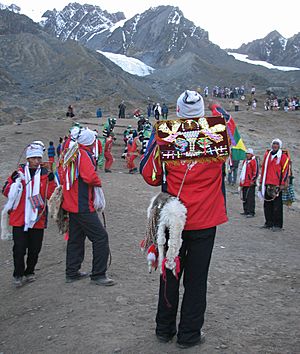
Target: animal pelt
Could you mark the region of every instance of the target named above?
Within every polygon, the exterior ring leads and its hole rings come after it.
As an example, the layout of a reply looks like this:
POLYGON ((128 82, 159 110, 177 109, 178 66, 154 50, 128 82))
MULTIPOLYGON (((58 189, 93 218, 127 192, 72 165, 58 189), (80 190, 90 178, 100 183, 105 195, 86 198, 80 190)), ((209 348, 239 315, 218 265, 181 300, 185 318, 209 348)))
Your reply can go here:
POLYGON ((146 236, 143 245, 144 250, 146 250, 154 244, 158 250, 158 266, 162 274, 163 271, 162 266, 164 258, 166 259, 164 263, 167 268, 173 271, 174 275, 176 275, 176 262, 182 242, 182 233, 186 220, 187 209, 186 208, 179 199, 166 193, 160 193, 152 199, 147 211, 148 221, 146 236), (167 229, 169 232, 169 237, 167 241, 166 234, 167 229))
POLYGON ((68 231, 68 213, 63 210, 61 206, 63 199, 63 192, 62 187, 61 185, 56 187, 51 197, 50 197, 48 205, 49 205, 49 212, 52 218, 53 218, 57 225, 60 233, 63 234, 68 231))

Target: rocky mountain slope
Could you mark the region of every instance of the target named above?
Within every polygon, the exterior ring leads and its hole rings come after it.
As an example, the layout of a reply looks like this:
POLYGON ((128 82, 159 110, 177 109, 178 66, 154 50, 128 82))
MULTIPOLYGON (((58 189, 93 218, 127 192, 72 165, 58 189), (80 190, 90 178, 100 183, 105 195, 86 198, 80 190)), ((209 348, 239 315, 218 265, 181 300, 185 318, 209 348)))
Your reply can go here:
POLYGON ((47 32, 62 40, 73 39, 78 41, 83 44, 86 44, 93 39, 101 42, 101 39, 109 35, 110 31, 109 30, 118 22, 125 19, 124 13, 120 12, 111 14, 97 6, 87 4, 81 5, 77 3, 69 3, 62 11, 53 10, 49 10, 44 13, 42 22, 40 23, 47 32))
POLYGON ((261 39, 258 39, 246 44, 244 44, 239 48, 231 51, 236 52, 243 54, 247 54, 250 59, 257 60, 261 60, 266 61, 274 65, 291 66, 296 67, 300 67, 300 32, 292 37, 288 38, 283 37, 278 31, 273 31, 265 37, 261 39))
POLYGON ((148 95, 155 96, 154 91, 140 79, 126 73, 102 55, 85 47, 74 41, 62 42, 42 30, 39 26, 27 17, 3 9, 0 13, 0 91, 1 101, 7 104, 12 104, 24 107, 29 111, 36 110, 40 107, 49 108, 67 104, 76 97, 82 100, 97 99, 104 101, 108 104, 113 101, 118 102, 125 97, 129 100, 141 100, 148 95))

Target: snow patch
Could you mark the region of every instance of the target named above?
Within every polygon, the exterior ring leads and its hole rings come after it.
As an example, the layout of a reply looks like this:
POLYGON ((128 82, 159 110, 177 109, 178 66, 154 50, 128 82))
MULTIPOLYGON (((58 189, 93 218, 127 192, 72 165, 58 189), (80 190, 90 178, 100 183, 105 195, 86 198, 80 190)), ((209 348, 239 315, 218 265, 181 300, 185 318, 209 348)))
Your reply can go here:
POLYGON ((120 27, 123 27, 125 22, 128 20, 126 19, 122 20, 121 20, 116 23, 109 28, 110 32, 112 32, 116 29, 120 27))
POLYGON ((288 40, 286 38, 282 37, 280 38, 279 39, 279 40, 282 46, 283 51, 285 51, 288 40))
POLYGON ((269 69, 276 69, 282 71, 291 71, 300 70, 300 68, 295 67, 279 66, 274 66, 274 65, 264 61, 253 60, 249 59, 247 55, 242 54, 238 53, 228 52, 228 54, 234 56, 235 59, 240 61, 255 65, 260 65, 265 67, 269 69))
POLYGON ((139 76, 146 76, 152 74, 155 69, 147 65, 141 61, 135 58, 126 56, 121 54, 117 54, 109 52, 103 52, 99 50, 97 50, 97 52, 103 55, 120 67, 125 71, 131 74, 139 76))
POLYGON ((173 17, 168 19, 168 24, 170 24, 170 23, 178 25, 180 22, 182 16, 175 10, 174 13, 173 17))

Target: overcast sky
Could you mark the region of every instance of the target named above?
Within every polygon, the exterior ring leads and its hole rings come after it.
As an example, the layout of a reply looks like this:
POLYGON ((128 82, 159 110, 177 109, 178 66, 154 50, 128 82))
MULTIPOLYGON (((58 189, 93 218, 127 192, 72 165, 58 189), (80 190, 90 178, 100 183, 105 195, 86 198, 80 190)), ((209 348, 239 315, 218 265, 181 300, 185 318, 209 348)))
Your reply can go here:
MULTIPOLYGON (((300 31, 300 0, 290 0, 287 2, 273 2, 265 0, 253 0, 249 1, 233 0, 204 0, 200 1, 194 0, 130 0, 126 1, 122 0, 77 0, 76 2, 83 4, 86 3, 98 5, 104 10, 111 12, 123 11, 127 19, 138 13, 141 13, 150 7, 162 5, 169 5, 178 6, 183 12, 186 18, 192 21, 198 26, 208 31, 210 40, 216 44, 223 48, 237 48, 242 44, 263 37, 275 29, 287 38, 292 36, 300 31)), ((12 2, 21 7, 23 13, 37 21, 39 20, 42 13, 48 9, 54 9, 61 10, 66 5, 73 1, 63 0, 0 0, 0 3, 10 5, 12 2)))

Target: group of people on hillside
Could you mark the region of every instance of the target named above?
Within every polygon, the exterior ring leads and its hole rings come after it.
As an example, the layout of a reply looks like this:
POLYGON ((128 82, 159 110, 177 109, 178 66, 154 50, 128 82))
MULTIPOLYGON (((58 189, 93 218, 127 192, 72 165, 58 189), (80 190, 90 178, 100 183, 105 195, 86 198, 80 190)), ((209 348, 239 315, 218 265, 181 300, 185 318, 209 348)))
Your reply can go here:
POLYGON ((218 86, 214 86, 211 91, 211 93, 208 86, 206 86, 202 89, 200 88, 201 93, 203 91, 204 96, 207 97, 211 94, 212 97, 217 98, 225 98, 231 99, 240 98, 245 95, 245 88, 242 84, 242 86, 231 87, 223 86, 225 87, 218 86))
MULTIPOLYGON (((61 209, 68 214, 68 228, 66 264, 66 282, 71 283, 90 276, 91 284, 110 286, 116 284, 107 274, 107 264, 109 256, 109 244, 107 231, 100 220, 97 211, 103 211, 105 203, 101 180, 97 172, 97 165, 102 151, 95 131, 76 125, 70 131, 69 135, 61 142, 60 157, 56 171, 51 171, 51 165, 44 166, 43 159, 45 147, 41 141, 34 141, 26 147, 26 162, 12 173, 3 187, 3 194, 8 197, 9 207, 9 219, 13 234, 14 281, 17 288, 35 280, 35 268, 42 245, 43 236, 47 218, 47 201, 54 192, 60 195, 56 187, 61 186, 61 209), (80 270, 84 257, 84 247, 86 236, 93 243, 93 259, 91 274, 85 273, 80 270)), ((134 154, 137 149, 142 151, 140 170, 145 182, 153 186, 161 186, 162 192, 181 201, 187 212, 184 227, 181 237, 176 276, 168 267, 161 273, 156 323, 156 337, 161 342, 169 342, 177 334, 177 346, 181 348, 190 348, 202 342, 204 337, 202 329, 206 307, 207 281, 211 257, 218 225, 227 222, 224 185, 224 162, 217 160, 200 163, 196 160, 182 161, 178 164, 165 164, 162 160, 160 146, 155 137, 144 150, 140 144, 152 129, 147 121, 139 123, 137 131, 129 126, 124 133, 124 140, 127 150, 128 168, 134 169, 134 154), (179 321, 177 326, 180 281, 183 276, 184 290, 179 321)), ((273 139, 270 149, 266 151, 262 165, 260 188, 264 200, 265 228, 282 229, 282 191, 288 180, 290 168, 289 156, 282 148, 282 142, 278 139, 273 139)), ((243 163, 240 181, 243 191, 244 215, 254 215, 253 204, 253 194, 258 174, 258 165, 253 150, 248 149, 246 159, 243 163)), ((204 117, 205 113, 203 97, 197 92, 187 90, 178 97, 176 110, 178 118, 204 117)), ((113 142, 115 121, 109 119, 103 132, 106 140, 105 147, 110 138, 113 142)), ((166 250, 171 232, 166 232, 166 250)), ((52 143, 47 152, 53 155, 52 143)))
POLYGON ((299 101, 299 97, 291 97, 279 98, 275 96, 269 96, 265 101, 264 105, 264 109, 267 111, 272 110, 270 111, 275 111, 282 110, 286 112, 291 111, 296 111, 298 110, 300 106, 299 101))

